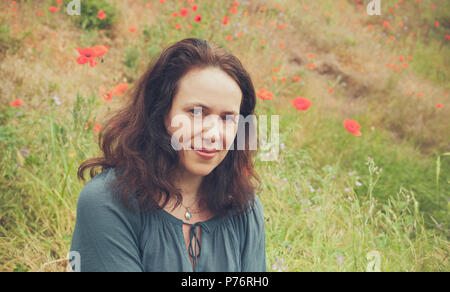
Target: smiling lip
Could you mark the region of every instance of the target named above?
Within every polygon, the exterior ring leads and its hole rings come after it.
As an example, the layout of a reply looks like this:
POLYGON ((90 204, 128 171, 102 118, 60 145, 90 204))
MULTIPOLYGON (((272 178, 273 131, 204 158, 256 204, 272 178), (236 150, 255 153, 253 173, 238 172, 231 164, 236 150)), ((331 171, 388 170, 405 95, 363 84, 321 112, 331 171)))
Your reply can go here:
POLYGON ((218 151, 214 148, 212 149, 211 149, 203 148, 199 151, 207 153, 214 153, 218 151))
POLYGON ((196 153, 201 157, 205 159, 213 159, 211 158, 215 157, 217 150, 213 149, 210 149, 202 148, 202 150, 195 150, 196 153))

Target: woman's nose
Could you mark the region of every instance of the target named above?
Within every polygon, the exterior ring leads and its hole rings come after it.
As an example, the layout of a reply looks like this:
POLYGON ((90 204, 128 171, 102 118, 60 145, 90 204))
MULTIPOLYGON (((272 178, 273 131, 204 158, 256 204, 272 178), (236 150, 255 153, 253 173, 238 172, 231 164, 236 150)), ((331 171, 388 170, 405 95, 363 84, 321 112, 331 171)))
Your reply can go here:
POLYGON ((205 125, 203 128, 204 130, 203 135, 203 139, 209 141, 211 141, 211 143, 214 143, 221 140, 222 128, 221 129, 222 126, 217 119, 210 119, 209 121, 205 121, 205 125))

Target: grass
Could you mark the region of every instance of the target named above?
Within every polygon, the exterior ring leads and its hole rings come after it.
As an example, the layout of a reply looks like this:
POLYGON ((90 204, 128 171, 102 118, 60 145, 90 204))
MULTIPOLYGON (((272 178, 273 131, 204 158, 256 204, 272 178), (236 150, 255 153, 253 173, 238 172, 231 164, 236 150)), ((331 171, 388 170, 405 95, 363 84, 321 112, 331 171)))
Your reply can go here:
POLYGON ((0 190, 2 194, 0 213, 0 271, 64 271, 76 214, 77 198, 84 184, 76 179, 76 169, 83 160, 99 154, 93 125, 122 103, 119 96, 108 103, 101 102, 99 87, 110 88, 122 82, 132 83, 144 70, 149 61, 165 46, 187 36, 205 38, 225 47, 239 57, 252 76, 257 92, 261 87, 274 93, 272 101, 258 100, 257 113, 261 115, 279 114, 280 143, 283 142, 277 161, 255 161, 263 184, 258 194, 264 206, 268 268, 273 271, 364 271, 378 268, 382 271, 449 271, 449 223, 450 163, 448 133, 450 129, 448 93, 448 43, 442 42, 442 27, 447 16, 443 7, 445 1, 435 1, 436 11, 416 4, 400 9, 390 19, 388 9, 396 4, 384 0, 383 17, 368 18, 350 1, 266 1, 238 6, 238 16, 227 13, 233 3, 224 1, 197 1, 203 23, 191 23, 193 29, 174 30, 174 25, 183 21, 169 16, 174 11, 179 11, 186 3, 160 5, 155 0, 151 9, 144 7, 147 2, 110 0, 121 13, 112 29, 83 31, 63 14, 51 14, 46 10, 43 18, 33 17, 37 11, 46 9, 53 1, 20 3, 19 12, 13 17, 8 2, 0 12, 0 39, 4 41, 0 77, 4 80, 0 92, 0 190), (74 62, 77 56, 76 48, 97 45, 107 45, 111 48, 97 67, 80 66, 74 62), (409 31, 416 31, 415 37, 401 34, 395 41, 389 41, 389 35, 404 32, 396 26, 389 31, 381 25, 385 19, 393 24, 409 15, 409 31), (356 119, 361 125, 362 137, 356 137, 347 132, 341 123, 346 118, 356 119), (400 73, 384 66, 388 62, 399 65, 398 56, 412 56, 411 65, 400 73), (313 104, 307 111, 297 111, 289 101, 297 96, 307 97, 313 104), (423 21, 432 21, 434 17, 439 18, 441 26, 426 34, 422 31, 423 21), (22 107, 10 107, 10 102, 18 97, 25 101, 22 107), (224 15, 230 15, 230 24, 224 27, 221 22, 224 15), (340 65, 326 73, 321 69, 336 63, 340 65), (418 10, 423 11, 421 19, 410 17, 418 10), (312 61, 319 70, 306 69, 312 61), (369 23, 374 25, 373 31, 364 32, 369 23), (294 76, 301 76, 301 82, 291 82, 294 76), (137 33, 129 33, 129 27, 137 27, 137 33), (279 29, 278 24, 288 23, 287 28, 279 29), (442 103, 444 108, 436 108, 436 103, 442 103), (265 4, 267 8, 265 13, 260 10, 265 4), (367 83, 366 90, 357 90, 367 83))
MULTIPOLYGON (((263 196, 265 211, 267 218, 268 254, 272 270, 293 271, 365 271, 368 265, 367 255, 372 251, 377 251, 380 255, 380 267, 382 271, 435 271, 448 269, 446 257, 448 242, 442 237, 424 227, 423 218, 418 209, 419 204, 413 194, 402 188, 384 204, 378 201, 372 196, 364 197, 357 196, 354 190, 346 190, 341 186, 352 183, 349 178, 339 177, 340 169, 338 165, 328 165, 317 171, 311 171, 306 162, 301 169, 291 161, 308 161, 306 154, 301 152, 293 153, 287 152, 283 161, 286 168, 281 176, 264 176, 264 194, 278 194, 263 196), (296 172, 291 171, 295 167, 296 172)), ((369 183, 370 179, 375 180, 373 175, 364 183, 369 183)), ((373 161, 368 167, 374 167, 373 161)))

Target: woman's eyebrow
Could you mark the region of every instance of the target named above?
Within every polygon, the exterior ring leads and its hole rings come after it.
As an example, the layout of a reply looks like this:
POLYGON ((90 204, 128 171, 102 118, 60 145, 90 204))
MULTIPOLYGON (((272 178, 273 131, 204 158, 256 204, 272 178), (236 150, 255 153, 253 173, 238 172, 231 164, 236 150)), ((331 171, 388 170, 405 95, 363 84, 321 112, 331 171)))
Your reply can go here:
MULTIPOLYGON (((209 110, 211 109, 207 106, 203 104, 199 103, 190 103, 185 107, 190 107, 194 106, 194 107, 196 106, 204 108, 207 110, 209 110)), ((237 115, 240 114, 234 111, 225 111, 221 113, 224 114, 237 115)))

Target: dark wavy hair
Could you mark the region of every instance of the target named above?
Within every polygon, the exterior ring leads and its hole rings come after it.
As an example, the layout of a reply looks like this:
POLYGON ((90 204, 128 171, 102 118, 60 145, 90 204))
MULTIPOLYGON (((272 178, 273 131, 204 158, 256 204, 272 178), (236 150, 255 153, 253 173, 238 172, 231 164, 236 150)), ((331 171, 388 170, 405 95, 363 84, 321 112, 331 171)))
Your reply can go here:
MULTIPOLYGON (((84 171, 90 167, 90 178, 98 174, 94 169, 101 166, 101 171, 114 167, 117 175, 114 188, 121 189, 120 195, 124 204, 130 209, 130 198, 134 197, 140 210, 153 210, 165 207, 172 195, 176 200, 175 209, 182 203, 182 195, 170 179, 179 162, 179 153, 171 147, 171 137, 164 126, 164 118, 169 112, 179 87, 180 79, 192 69, 215 67, 221 69, 237 83, 243 93, 240 108, 240 114, 244 118, 254 114, 256 103, 255 90, 250 76, 238 59, 223 48, 214 46, 204 40, 193 38, 187 38, 175 43, 162 51, 158 58, 152 60, 147 70, 128 93, 128 99, 126 105, 115 112, 106 122, 99 135, 98 144, 103 153, 102 157, 92 158, 82 162, 78 169, 78 178, 84 180, 84 171)), ((205 176, 199 188, 200 206, 206 207, 216 215, 225 215, 231 208, 239 213, 245 211, 254 200, 256 188, 251 179, 256 178, 260 186, 261 181, 254 169, 253 157, 258 150, 249 150, 249 137, 244 124, 238 123, 238 133, 243 129, 245 136, 245 150, 230 150, 224 159, 212 172, 205 176)), ((232 149, 237 149, 237 138, 235 141, 232 149)), ((252 127, 252 122, 247 126, 252 127)))

